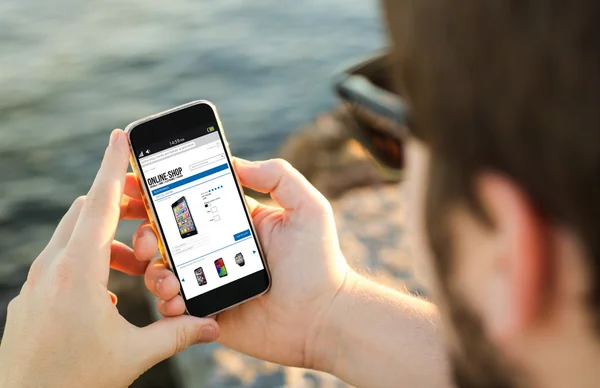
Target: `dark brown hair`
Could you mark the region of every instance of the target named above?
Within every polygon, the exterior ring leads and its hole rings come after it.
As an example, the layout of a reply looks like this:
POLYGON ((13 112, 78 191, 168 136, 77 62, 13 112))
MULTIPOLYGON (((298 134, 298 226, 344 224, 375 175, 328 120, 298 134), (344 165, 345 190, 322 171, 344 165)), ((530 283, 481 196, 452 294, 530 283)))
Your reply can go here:
POLYGON ((484 216, 473 194, 473 177, 482 170, 494 170, 509 176, 526 192, 542 213, 552 221, 573 228, 588 251, 588 266, 595 278, 590 298, 600 331, 600 184, 600 2, 593 0, 463 0, 386 0, 385 6, 393 43, 395 75, 412 108, 416 133, 430 146, 432 157, 428 210, 432 219, 443 214, 444 206, 457 201, 465 201, 477 215, 484 216))

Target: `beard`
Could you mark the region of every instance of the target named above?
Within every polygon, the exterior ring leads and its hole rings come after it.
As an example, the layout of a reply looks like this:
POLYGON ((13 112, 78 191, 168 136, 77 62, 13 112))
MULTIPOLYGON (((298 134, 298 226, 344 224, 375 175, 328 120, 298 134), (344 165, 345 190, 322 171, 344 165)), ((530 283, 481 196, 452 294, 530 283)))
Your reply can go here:
POLYGON ((455 282, 452 275, 454 271, 453 265, 452 226, 448 217, 440 217, 440 215, 449 214, 449 206, 452 202, 452 182, 446 181, 450 175, 445 170, 448 165, 433 162, 429 184, 426 207, 426 215, 427 235, 434 258, 434 274, 439 286, 442 316, 453 339, 449 352, 450 363, 455 384, 461 388, 514 388, 527 386, 520 371, 508 362, 499 349, 495 346, 486 333, 481 318, 454 286, 455 282))
MULTIPOLYGON (((457 387, 466 388, 484 387, 489 388, 515 388, 523 385, 517 382, 520 375, 504 358, 485 333, 480 317, 468 307, 465 301, 457 295, 446 293, 445 298, 447 316, 450 323, 452 332, 456 340, 455 346, 450 350, 450 362, 454 381, 457 387)), ((443 288, 448 289, 445 285, 443 288)))

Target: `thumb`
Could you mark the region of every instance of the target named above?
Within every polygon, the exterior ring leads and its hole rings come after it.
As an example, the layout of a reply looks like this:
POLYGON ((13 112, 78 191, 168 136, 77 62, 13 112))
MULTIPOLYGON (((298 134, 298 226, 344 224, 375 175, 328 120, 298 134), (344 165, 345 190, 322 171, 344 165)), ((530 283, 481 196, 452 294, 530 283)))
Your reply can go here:
POLYGON ((325 198, 310 184, 306 178, 286 161, 282 159, 273 159, 265 161, 251 162, 235 157, 234 162, 237 174, 243 186, 262 193, 269 193, 274 201, 283 208, 289 210, 299 209, 303 205, 313 204, 320 206, 326 203, 325 198))
POLYGON ((213 342, 218 338, 220 331, 218 324, 213 318, 200 318, 184 315, 178 317, 168 318, 164 318, 146 327, 141 329, 139 341, 143 352, 138 355, 146 357, 150 367, 182 351, 188 347, 196 344, 213 342))

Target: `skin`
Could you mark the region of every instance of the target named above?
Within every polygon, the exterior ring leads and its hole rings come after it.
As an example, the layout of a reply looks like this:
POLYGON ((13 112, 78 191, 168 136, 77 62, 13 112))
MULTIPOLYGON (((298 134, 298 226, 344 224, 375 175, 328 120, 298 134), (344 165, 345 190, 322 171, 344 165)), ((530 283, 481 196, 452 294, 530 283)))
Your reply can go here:
MULTIPOLYGON (((126 175, 128 164, 128 144, 123 132, 118 130, 112 132, 111 141, 93 185, 87 196, 77 199, 63 218, 47 246, 32 265, 28 278, 19 295, 9 304, 7 322, 0 350, 0 387, 39 387, 44 386, 67 387, 122 387, 130 385, 137 377, 152 366, 195 343, 214 341, 220 330, 214 320, 182 316, 163 319, 145 328, 136 328, 120 316, 114 304, 115 298, 107 289, 110 265, 132 272, 145 269, 145 265, 134 258, 133 251, 121 243, 113 241, 119 218, 145 218, 142 204, 133 188, 132 177, 126 175)), ((155 249, 144 247, 143 240, 137 242, 139 257, 144 258, 143 253, 155 249)), ((136 235, 145 233, 143 225, 136 235)))
MULTIPOLYGON (((378 285, 361 277, 349 269, 340 251, 331 207, 322 195, 316 191, 304 177, 284 161, 250 162, 236 159, 235 167, 242 184, 246 187, 271 195, 277 206, 266 206, 248 198, 252 218, 267 258, 273 281, 271 289, 266 295, 218 315, 217 320, 221 328, 220 342, 241 352, 263 359, 283 364, 326 371, 358 386, 391 386, 399 378, 397 374, 384 371, 402 364, 402 378, 413 386, 433 385, 442 386, 448 384, 444 353, 436 323, 438 319, 435 307, 429 303, 378 285), (398 352, 397 348, 405 348, 407 352, 398 352)), ((147 269, 146 285, 159 299, 158 304, 160 309, 169 311, 168 317, 183 314, 184 305, 175 276, 159 260, 147 269)), ((152 239, 155 235, 149 233, 145 238, 152 239)))
POLYGON ((425 199, 427 195, 427 177, 431 169, 432 158, 425 144, 413 139, 407 145, 409 167, 409 199, 415 213, 411 220, 413 252, 419 263, 415 266, 429 282, 439 309, 456 386, 475 387, 596 387, 599 380, 600 344, 587 301, 592 282, 589 264, 592 260, 576 233, 570 228, 554 221, 543 214, 525 191, 511 178, 495 171, 482 171, 474 178, 474 193, 492 225, 487 224, 462 202, 451 204, 446 215, 446 232, 451 243, 446 246, 447 252, 433 254, 425 228, 425 199), (441 275, 436 271, 441 260, 451 261, 450 272, 441 275), (458 308, 462 311, 458 323, 450 317, 458 308))
MULTIPOLYGON (((295 284, 294 277, 325 261, 338 262, 340 256, 333 246, 334 241, 326 233, 320 243, 332 243, 332 255, 315 256, 312 250, 316 240, 298 250, 282 250, 271 248, 280 239, 287 243, 308 238, 310 229, 280 220, 282 213, 302 213, 303 224, 321 216, 333 223, 328 206, 314 208, 298 202, 299 206, 286 202, 285 192, 293 180, 299 184, 289 191, 300 195, 289 196, 318 204, 324 203, 307 182, 285 163, 273 161, 251 163, 237 160, 236 169, 244 185, 263 192, 270 192, 280 207, 270 208, 251 202, 253 218, 273 272, 274 284, 269 295, 217 317, 221 328, 221 342, 238 350, 267 360, 329 372, 356 386, 430 386, 565 387, 594 387, 599 379, 600 347, 585 300, 591 284, 586 251, 573 231, 542 216, 526 193, 511 179, 493 171, 483 171, 475 179, 475 194, 492 222, 491 228, 460 202, 450 206, 447 217, 448 232, 452 243, 442 259, 452 260, 452 273, 439 277, 425 227, 425 200, 431 159, 427 147, 417 140, 407 142, 407 201, 411 210, 410 223, 412 249, 419 278, 426 281, 440 309, 426 302, 382 287, 346 269, 345 277, 330 303, 297 292, 339 283, 339 276, 321 276, 323 268, 295 284), (451 319, 451 311, 458 308, 469 313, 456 322, 451 319), (476 335, 470 330, 475 327, 481 332, 476 335), (252 335, 240 337, 244 330, 252 335), (252 324, 259 315, 259 325, 252 324), (294 266, 298 262, 311 265, 294 266), (278 304, 278 295, 285 295, 278 304), (299 302, 303 309, 294 309, 299 302), (289 228, 291 233, 280 235, 289 228), (264 343, 276 344, 265 348, 264 343)), ((148 286, 162 278, 173 286, 153 290, 162 304, 179 304, 176 284, 168 279, 174 276, 163 268, 151 266, 145 274, 148 286)), ((342 271, 343 265, 326 267, 331 271, 342 271)), ((174 308, 172 314, 182 313, 174 308)))
POLYGON ((0 386, 12 387, 45 385, 101 387, 106 386, 126 386, 151 366, 192 344, 214 340, 219 335, 222 343, 250 355, 284 364, 327 371, 358 385, 393 386, 398 374, 383 371, 395 365, 402 365, 403 379, 410 385, 447 384, 446 362, 437 327, 437 313, 433 305, 380 286, 361 277, 349 269, 339 247, 331 207, 324 197, 287 163, 279 160, 253 163, 236 159, 235 167, 244 186, 272 195, 277 205, 272 207, 249 200, 252 217, 268 260, 273 279, 272 288, 268 294, 219 315, 217 321, 183 316, 184 307, 176 277, 159 260, 149 263, 157 250, 157 240, 147 221, 143 221, 133 237, 133 249, 113 240, 119 218, 146 218, 134 176, 126 175, 128 152, 122 132, 116 131, 97 178, 87 198, 78 199, 63 219, 49 245, 36 260, 21 294, 10 304, 7 326, 0 349, 0 386), (158 296, 158 309, 166 318, 144 329, 135 328, 119 316, 106 286, 109 266, 133 275, 145 274, 147 288, 158 296), (386 362, 379 362, 367 354, 377 354, 386 362), (54 357, 58 348, 71 350, 54 357), (398 346, 405 348, 407 352, 398 352, 398 346), (365 368, 354 368, 360 362, 365 368))
MULTIPOLYGON (((270 361, 329 372, 356 386, 383 387, 452 386, 442 331, 457 371, 456 356, 464 356, 471 371, 459 380, 463 386, 480 386, 486 375, 485 360, 513 386, 592 387, 599 379, 600 348, 584 300, 590 284, 586 253, 574 232, 541 216, 525 193, 510 179, 494 172, 482 172, 476 179, 476 194, 495 226, 491 229, 458 202, 446 214, 452 243, 444 258, 452 261, 452 272, 443 278, 430 277, 440 312, 432 304, 374 284, 349 269, 339 249, 330 204, 296 171, 283 161, 249 162, 238 160, 234 164, 244 186, 270 193, 277 205, 270 208, 250 200, 251 213, 272 273, 273 284, 269 294, 219 315, 216 321, 182 316, 184 305, 175 276, 159 261, 147 262, 157 250, 156 237, 144 221, 134 236, 133 250, 112 241, 119 218, 141 217, 139 197, 132 179, 126 175, 128 152, 123 134, 117 130, 88 198, 77 200, 61 222, 47 248, 40 254, 20 295, 9 306, 7 327, 0 349, 0 387, 61 386, 126 386, 151 366, 190 345, 216 339, 237 350, 270 361), (109 266, 134 274, 145 274, 146 286, 158 297, 158 308, 166 318, 144 329, 135 328, 119 316, 106 287, 109 266), (449 317, 456 306, 470 312, 468 319, 476 321, 482 332, 476 338, 449 317)), ((408 146, 409 184, 414 191, 409 197, 413 209, 415 248, 429 275, 436 273, 422 221, 429 157, 423 145, 411 140, 408 146)))

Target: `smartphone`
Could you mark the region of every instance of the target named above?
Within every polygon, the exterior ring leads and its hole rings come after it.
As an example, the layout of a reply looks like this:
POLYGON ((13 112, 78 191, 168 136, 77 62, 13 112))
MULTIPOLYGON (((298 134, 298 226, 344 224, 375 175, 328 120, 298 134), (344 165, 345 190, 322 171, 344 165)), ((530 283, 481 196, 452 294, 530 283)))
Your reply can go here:
POLYGON ((216 260, 215 259, 214 263, 218 274, 220 278, 224 277, 228 275, 226 267, 224 262, 222 258, 220 258, 216 260))
POLYGON ((185 197, 181 197, 181 198, 171 205, 174 216, 178 226, 181 238, 185 238, 198 234, 192 217, 189 210, 185 197))
POLYGON ((130 146, 132 167, 138 179, 142 196, 153 228, 158 237, 161 254, 179 280, 188 314, 201 317, 210 316, 251 299, 267 292, 271 283, 269 271, 252 222, 241 186, 232 166, 231 157, 222 124, 215 106, 207 101, 196 101, 138 120, 128 125, 126 129, 130 146), (229 274, 222 257, 235 257, 239 251, 252 253, 246 264, 229 274), (195 211, 192 219, 191 209, 195 206, 204 204, 205 211, 195 211), (218 271, 202 271, 211 261, 218 271), (211 211, 206 211, 208 203, 211 211))
POLYGON ((194 271, 196 278, 197 281, 199 286, 202 286, 207 284, 207 281, 203 271, 202 267, 200 267, 195 270, 194 271))

